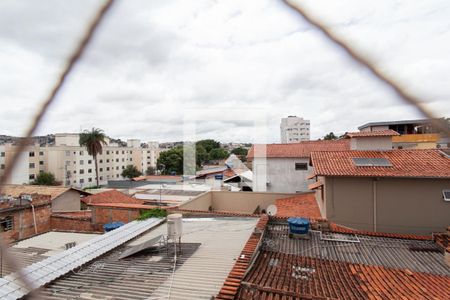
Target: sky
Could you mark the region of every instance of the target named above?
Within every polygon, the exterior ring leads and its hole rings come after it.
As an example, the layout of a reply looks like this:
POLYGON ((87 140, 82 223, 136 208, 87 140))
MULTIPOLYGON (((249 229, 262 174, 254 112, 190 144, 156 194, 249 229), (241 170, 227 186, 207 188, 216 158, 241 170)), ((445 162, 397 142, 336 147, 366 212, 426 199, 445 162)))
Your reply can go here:
MULTIPOLYGON (((357 65, 280 1, 252 0, 241 1, 179 0, 136 1, 116 1, 78 65, 70 76, 39 128, 37 134, 76 132, 94 127, 103 129, 108 136, 125 139, 130 138, 161 142, 210 138, 225 142, 280 142, 279 120, 289 115, 303 117, 311 121, 311 139, 319 138, 330 132, 341 133, 357 130, 358 126, 369 122, 421 118, 417 110, 405 104, 361 67, 357 65)), ((423 99, 437 117, 450 117, 450 3, 445 0, 379 0, 303 1, 298 2, 356 48, 377 63, 381 70, 394 77, 406 88, 423 99)), ((45 99, 88 23, 102 2, 89 0, 67 1, 51 0, 0 0, 0 134, 22 136, 41 102, 45 99)))

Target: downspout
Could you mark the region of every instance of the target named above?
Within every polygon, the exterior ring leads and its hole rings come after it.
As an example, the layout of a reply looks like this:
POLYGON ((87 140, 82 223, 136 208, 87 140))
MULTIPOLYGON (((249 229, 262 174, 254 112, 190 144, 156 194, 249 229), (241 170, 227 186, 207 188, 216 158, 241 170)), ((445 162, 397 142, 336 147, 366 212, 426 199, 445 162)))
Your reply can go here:
POLYGON ((36 234, 38 233, 37 230, 36 218, 34 205, 31 203, 30 203, 32 208, 33 218, 35 233, 36 234))
POLYGON ((377 180, 379 179, 375 178, 374 177, 373 184, 373 231, 376 232, 377 232, 377 180))

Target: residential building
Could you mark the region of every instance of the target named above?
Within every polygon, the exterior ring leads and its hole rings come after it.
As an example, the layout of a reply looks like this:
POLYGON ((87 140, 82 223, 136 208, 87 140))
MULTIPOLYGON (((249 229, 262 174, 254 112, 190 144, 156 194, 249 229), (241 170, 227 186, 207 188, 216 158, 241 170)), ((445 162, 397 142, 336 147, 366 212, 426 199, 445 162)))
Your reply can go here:
POLYGON ((312 182, 307 178, 313 168, 309 164, 310 153, 314 151, 332 151, 349 150, 350 144, 349 140, 338 140, 334 141, 308 141, 292 144, 278 144, 256 145, 252 146, 247 156, 247 160, 252 163, 253 177, 253 191, 259 191, 292 193, 308 191, 308 184, 312 182))
POLYGON ((304 120, 303 118, 294 116, 289 116, 281 119, 280 129, 281 143, 297 143, 303 141, 310 141, 310 120, 304 120))
MULTIPOLYGON (((9 183, 19 184, 28 183, 34 180, 40 172, 49 172, 55 175, 56 180, 67 186, 71 186, 83 188, 96 185, 96 178, 95 163, 92 156, 88 154, 86 148, 79 145, 79 134, 71 133, 65 133, 63 134, 55 134, 53 144, 48 144, 41 146, 37 144, 28 146, 26 148, 20 156, 12 176, 9 181, 9 183)), ((121 146, 116 142, 112 142, 107 137, 102 153, 97 156, 99 176, 99 180, 100 184, 106 184, 108 180, 119 179, 123 179, 121 174, 127 165, 134 165, 137 169, 143 173, 150 167, 156 167, 156 162, 159 155, 159 150, 154 142, 151 148, 142 148, 139 140, 131 139, 127 141, 127 146, 121 146)), ((14 144, 0 145, 0 175, 4 172, 4 168, 10 163, 12 156, 17 150, 18 146, 14 144)))
POLYGON ((378 232, 386 232, 427 234, 444 230, 449 225, 450 203, 448 196, 450 189, 450 157, 441 151, 436 149, 416 149, 410 150, 364 151, 358 150, 319 152, 311 152, 310 165, 314 168, 313 175, 317 181, 309 186, 316 191, 316 197, 323 217, 347 227, 378 232))
POLYGON ((434 120, 430 119, 404 120, 400 121, 372 122, 363 125, 357 128, 363 132, 371 132, 387 130, 393 130, 400 134, 393 137, 392 141, 394 149, 416 149, 445 148, 450 148, 450 141, 448 135, 443 132, 442 127, 450 128, 449 121, 448 119, 443 118, 434 120), (441 123, 441 126, 436 125, 441 123))

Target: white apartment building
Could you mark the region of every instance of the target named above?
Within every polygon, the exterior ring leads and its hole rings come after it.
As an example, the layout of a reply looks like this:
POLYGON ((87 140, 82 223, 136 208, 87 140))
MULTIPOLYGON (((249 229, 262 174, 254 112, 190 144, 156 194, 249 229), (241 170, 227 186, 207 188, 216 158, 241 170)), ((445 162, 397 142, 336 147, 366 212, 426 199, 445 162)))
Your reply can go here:
MULTIPOLYGON (((81 188, 96 185, 96 180, 95 163, 92 156, 89 155, 85 147, 79 146, 79 134, 55 134, 55 140, 54 144, 41 147, 39 145, 29 146, 20 157, 19 161, 8 183, 19 184, 28 183, 35 179, 39 172, 49 172, 55 175, 56 180, 61 182, 66 186, 72 186, 81 188)), ((107 139, 107 144, 103 146, 102 154, 97 155, 99 175, 99 184, 106 184, 108 180, 119 179, 123 179, 121 174, 127 165, 133 165, 143 173, 150 167, 156 167, 156 162, 159 155, 159 149, 141 148, 140 140, 128 140, 126 147, 120 146, 116 143, 112 143, 107 139)), ((14 152, 18 147, 14 145, 9 144, 5 145, 0 145, 0 175, 9 162, 14 152)))
POLYGON ((288 143, 297 143, 303 141, 310 141, 310 121, 296 116, 289 116, 281 119, 280 129, 281 143, 285 144, 288 143))

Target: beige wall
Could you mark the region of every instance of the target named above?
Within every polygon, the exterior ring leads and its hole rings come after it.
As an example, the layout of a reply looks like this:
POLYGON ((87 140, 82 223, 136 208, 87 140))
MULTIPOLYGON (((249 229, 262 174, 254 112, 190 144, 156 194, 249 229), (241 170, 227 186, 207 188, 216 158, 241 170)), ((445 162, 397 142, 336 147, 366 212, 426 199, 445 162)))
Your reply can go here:
POLYGON ((392 148, 392 139, 389 135, 389 137, 361 137, 351 138, 350 141, 350 149, 353 150, 391 150, 392 148))
POLYGON ((58 212, 79 211, 80 209, 80 195, 77 191, 71 190, 69 190, 62 194, 58 197, 52 200, 52 212, 58 212))
POLYGON ((327 177, 325 184, 326 217, 339 224, 358 229, 385 232, 427 234, 438 231, 444 231, 446 227, 450 225, 450 202, 444 202, 441 190, 450 188, 450 179, 417 179, 381 178, 377 180, 373 178, 335 177, 327 177))
POLYGON ((275 203, 276 199, 291 197, 296 194, 284 193, 256 192, 242 192, 220 191, 213 191, 202 194, 188 202, 185 203, 180 206, 181 209, 208 210, 210 206, 214 211, 233 212, 250 214, 254 212, 258 206, 262 209, 267 209, 268 206, 275 203))

